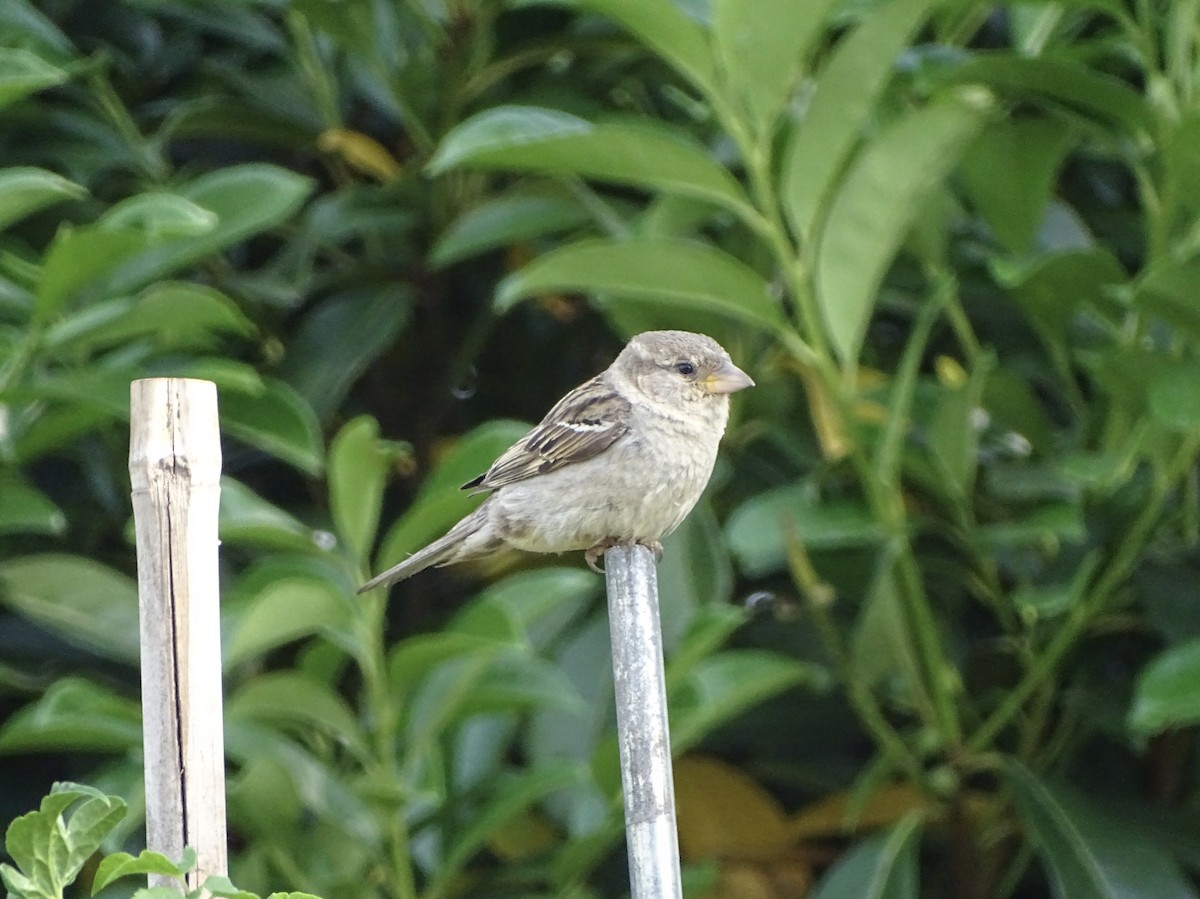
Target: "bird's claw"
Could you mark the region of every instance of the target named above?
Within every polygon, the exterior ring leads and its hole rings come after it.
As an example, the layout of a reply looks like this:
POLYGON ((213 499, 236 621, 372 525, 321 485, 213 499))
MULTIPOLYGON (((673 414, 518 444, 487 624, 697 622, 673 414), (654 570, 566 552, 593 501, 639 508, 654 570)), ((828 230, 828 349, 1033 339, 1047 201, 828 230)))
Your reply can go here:
POLYGON ((589 567, 597 573, 604 574, 606 570, 597 564, 600 558, 612 547, 620 545, 641 545, 650 550, 654 555, 656 564, 661 561, 663 554, 662 544, 658 541, 635 541, 628 543, 617 538, 610 537, 585 550, 585 559, 589 567))

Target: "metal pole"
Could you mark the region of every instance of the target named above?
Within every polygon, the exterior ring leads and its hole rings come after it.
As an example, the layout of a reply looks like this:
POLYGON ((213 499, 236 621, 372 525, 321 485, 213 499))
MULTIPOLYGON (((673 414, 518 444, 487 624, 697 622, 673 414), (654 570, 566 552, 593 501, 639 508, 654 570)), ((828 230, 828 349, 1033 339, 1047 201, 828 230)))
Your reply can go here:
POLYGON ((678 899, 682 896, 679 857, 655 559, 646 546, 616 546, 606 551, 605 564, 618 730, 632 899, 678 899))

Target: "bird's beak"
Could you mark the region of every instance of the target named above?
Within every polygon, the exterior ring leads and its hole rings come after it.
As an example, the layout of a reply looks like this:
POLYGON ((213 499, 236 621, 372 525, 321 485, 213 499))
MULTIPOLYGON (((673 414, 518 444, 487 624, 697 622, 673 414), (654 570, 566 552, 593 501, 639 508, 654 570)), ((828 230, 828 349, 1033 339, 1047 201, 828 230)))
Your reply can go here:
POLYGON ((744 372, 729 361, 724 361, 720 367, 701 382, 705 390, 711 394, 730 394, 755 385, 754 381, 744 372))

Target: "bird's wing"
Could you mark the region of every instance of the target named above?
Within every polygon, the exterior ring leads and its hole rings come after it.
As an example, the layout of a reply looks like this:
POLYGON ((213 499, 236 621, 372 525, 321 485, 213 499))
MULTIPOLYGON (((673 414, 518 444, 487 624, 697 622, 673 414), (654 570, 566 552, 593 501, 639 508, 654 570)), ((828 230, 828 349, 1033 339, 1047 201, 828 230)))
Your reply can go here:
POLYGON ((600 375, 570 392, 557 403, 537 426, 499 457, 486 473, 463 485, 463 489, 492 490, 595 457, 629 430, 631 404, 610 388, 600 375))

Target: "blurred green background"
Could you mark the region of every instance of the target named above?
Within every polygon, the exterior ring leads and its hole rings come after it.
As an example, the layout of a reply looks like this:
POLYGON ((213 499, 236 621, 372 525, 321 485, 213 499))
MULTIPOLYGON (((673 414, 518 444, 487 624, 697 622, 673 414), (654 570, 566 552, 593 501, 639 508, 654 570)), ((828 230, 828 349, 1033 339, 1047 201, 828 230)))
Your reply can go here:
POLYGON ((297 889, 331 897, 603 898, 628 894, 602 583, 577 557, 518 557, 426 573, 385 595, 353 596, 362 580, 437 535, 476 501, 457 492, 568 389, 606 366, 628 335, 657 326, 706 331, 759 383, 737 397, 721 460, 704 500, 667 546, 660 575, 687 896, 714 899, 1195 896, 1200 860, 1196 727, 1200 709, 1200 0, 1071 0, 998 4, 954 0, 109 0, 4 0, 0 23, 0 825, 33 808, 55 780, 82 780, 130 801, 133 812, 107 839, 107 850, 140 846, 141 754, 134 561, 127 467, 129 381, 164 374, 208 378, 219 385, 225 456, 221 534, 232 879, 247 890, 297 889))

